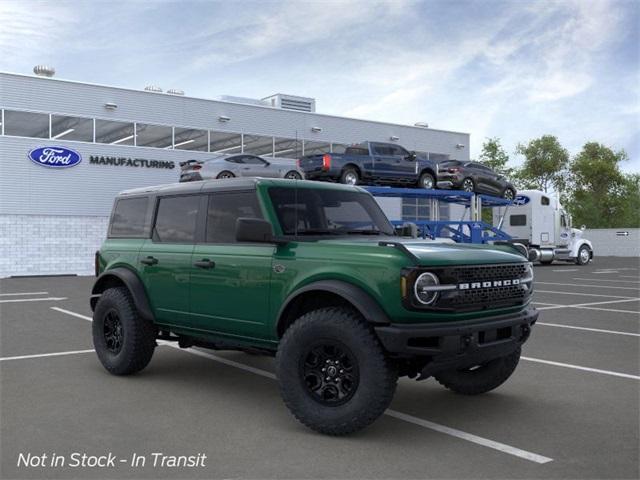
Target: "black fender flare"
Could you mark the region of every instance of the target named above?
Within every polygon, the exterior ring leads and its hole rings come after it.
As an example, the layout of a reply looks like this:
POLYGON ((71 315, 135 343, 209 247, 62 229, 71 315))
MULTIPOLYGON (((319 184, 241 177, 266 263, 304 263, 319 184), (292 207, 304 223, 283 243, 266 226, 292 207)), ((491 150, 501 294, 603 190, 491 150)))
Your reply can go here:
POLYGON ((418 180, 424 173, 428 173, 431 174, 436 182, 437 182, 437 175, 434 169, 430 166, 424 166, 419 172, 418 176, 418 180))
POLYGON ((116 279, 123 283, 128 289, 133 299, 136 308, 141 317, 146 320, 155 321, 144 286, 138 275, 128 268, 118 267, 103 272, 97 279, 92 289, 90 304, 93 311, 100 295, 106 288, 110 280, 116 279))
POLYGON ((331 293, 341 297, 356 308, 366 321, 379 325, 387 325, 391 323, 387 315, 375 299, 361 288, 357 286, 347 282, 339 280, 321 280, 306 285, 292 292, 285 300, 278 313, 276 325, 276 331, 281 332, 282 324, 286 318, 285 314, 289 308, 297 298, 306 293, 312 291, 319 291, 331 293))

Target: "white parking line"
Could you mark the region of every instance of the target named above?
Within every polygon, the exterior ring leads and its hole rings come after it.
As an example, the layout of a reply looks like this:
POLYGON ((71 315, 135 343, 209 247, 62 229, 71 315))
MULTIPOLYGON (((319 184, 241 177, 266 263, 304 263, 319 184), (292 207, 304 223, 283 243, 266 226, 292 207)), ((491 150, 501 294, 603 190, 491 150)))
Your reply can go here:
MULTIPOLYGON (((640 298, 631 298, 627 299, 612 300, 599 302, 594 302, 578 304, 563 305, 555 304, 547 304, 548 306, 538 308, 538 310, 546 310, 566 308, 585 308, 590 307, 596 305, 601 305, 615 303, 621 303, 635 301, 640 300, 640 298)), ((627 311, 631 313, 636 313, 633 311, 627 311)), ((608 308, 603 310, 609 310, 608 308)), ((537 301, 533 303, 538 303, 537 301)))
POLYGON ((547 293, 551 294, 572 295, 577 296, 600 297, 610 298, 625 299, 639 299, 636 297, 621 296, 613 295, 596 294, 590 293, 566 292, 560 291, 550 291, 535 289, 533 293, 547 293))
POLYGON ((583 306, 579 306, 574 308, 592 310, 611 312, 617 313, 634 314, 639 314, 640 316, 640 312, 631 310, 615 309, 611 309, 594 307, 583 306))
POLYGON ((86 320, 91 321, 92 321, 92 318, 81 314, 64 309, 57 307, 49 307, 53 310, 72 316, 86 320))
POLYGON ((632 275, 619 275, 620 278, 632 278, 637 279, 639 278, 638 275, 630 276, 632 275))
POLYGON ((580 330, 600 333, 604 333, 620 335, 629 336, 640 337, 640 334, 636 333, 616 331, 600 329, 584 327, 566 325, 542 322, 536 322, 536 326, 540 325, 545 326, 563 328, 580 330))
MULTIPOLYGON (((600 282, 607 282, 624 283, 628 284, 633 283, 639 283, 640 285, 640 281, 620 280, 600 279, 597 280, 600 282)), ((573 277, 573 280, 585 280, 589 281, 593 279, 585 278, 573 277)))
POLYGON ((555 272, 571 272, 578 271, 581 269, 556 269, 551 271, 555 272))
POLYGON ((618 270, 606 270, 604 271, 596 271, 592 273, 594 274, 608 274, 619 273, 618 270))
POLYGON ((597 373, 613 376, 632 379, 636 380, 640 380, 640 376, 617 372, 586 367, 581 366, 577 365, 558 362, 551 361, 542 359, 520 356, 521 360, 525 360, 531 362, 545 364, 573 369, 597 373))
POLYGON ((21 292, 17 293, 0 293, 0 296, 16 296, 35 295, 47 295, 50 293, 48 292, 21 292))
POLYGON ((40 298, 18 299, 6 299, 0 300, 0 303, 16 303, 23 302, 46 301, 58 301, 67 300, 67 297, 48 297, 44 298, 40 298))
POLYGON ((630 290, 639 291, 640 287, 626 287, 606 285, 581 284, 567 283, 545 282, 543 281, 535 281, 535 284, 554 285, 567 286, 571 286, 587 288, 600 288, 615 289, 630 290))
MULTIPOLYGON (((395 410, 388 409, 384 414, 406 422, 446 434, 480 445, 540 464, 551 462, 553 459, 511 446, 459 430, 395 411, 395 410)), ((161 341, 159 344, 168 346, 183 352, 202 357, 276 381, 276 377, 273 373, 215 355, 195 349, 182 349, 178 346, 169 342, 161 341)), ((54 310, 87 320, 92 321, 91 317, 55 307, 50 307, 54 310)))
POLYGON ((78 350, 74 351, 58 352, 41 354, 25 355, 21 356, 3 357, 0 358, 0 361, 6 361, 27 359, 48 357, 61 356, 79 354, 93 352, 95 351, 92 349, 85 350, 78 350))

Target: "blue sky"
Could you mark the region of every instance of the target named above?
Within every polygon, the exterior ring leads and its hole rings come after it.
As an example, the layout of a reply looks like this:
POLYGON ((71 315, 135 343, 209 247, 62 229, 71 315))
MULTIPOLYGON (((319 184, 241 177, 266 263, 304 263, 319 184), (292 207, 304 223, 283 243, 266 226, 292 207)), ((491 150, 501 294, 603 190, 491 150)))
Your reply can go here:
POLYGON ((587 141, 594 140, 628 152, 630 159, 622 168, 640 173, 640 2, 633 0, 611 1, 442 1, 368 0, 310 2, 298 1, 126 1, 0 1, 0 70, 28 74, 35 63, 54 64, 59 78, 136 88, 150 84, 185 90, 187 95, 210 98, 225 94, 261 98, 278 91, 317 98, 317 112, 407 124, 425 120, 431 127, 472 133, 471 156, 477 156, 485 137, 499 136, 512 157, 516 144, 546 133, 556 135, 573 155, 587 141))

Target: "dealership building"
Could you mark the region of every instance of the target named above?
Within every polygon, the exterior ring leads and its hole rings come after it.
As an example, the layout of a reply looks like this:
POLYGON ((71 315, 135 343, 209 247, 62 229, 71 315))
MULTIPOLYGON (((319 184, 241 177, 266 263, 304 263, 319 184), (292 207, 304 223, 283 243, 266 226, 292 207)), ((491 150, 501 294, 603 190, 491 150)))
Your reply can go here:
MULTIPOLYGON (((281 94, 261 99, 230 97, 207 99, 189 97, 179 90, 163 91, 156 87, 135 90, 52 78, 52 69, 36 66, 36 76, 0 72, 0 277, 25 275, 88 274, 93 273, 93 256, 104 238, 114 197, 120 190, 179 181, 180 162, 192 159, 204 160, 220 154, 250 153, 264 156, 294 159, 307 154, 344 151, 345 146, 365 140, 396 143, 408 149, 426 153, 433 159, 469 159, 469 134, 432 129, 423 124, 411 126, 361 120, 315 113, 315 99, 281 94), (74 152, 67 168, 51 168, 33 159, 35 151, 39 158, 55 155, 57 151, 74 152)), ((411 220, 428 218, 429 206, 413 200, 385 199, 382 204, 390 218, 411 220)), ((447 206, 440 211, 440 218, 448 218, 447 206)))

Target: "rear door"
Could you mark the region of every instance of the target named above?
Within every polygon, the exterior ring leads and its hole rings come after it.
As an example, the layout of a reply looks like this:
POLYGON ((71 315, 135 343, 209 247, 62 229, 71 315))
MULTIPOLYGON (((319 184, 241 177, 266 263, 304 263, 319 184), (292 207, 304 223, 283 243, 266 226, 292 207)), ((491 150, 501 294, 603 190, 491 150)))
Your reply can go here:
POLYGON ((413 180, 417 180, 417 160, 411 160, 410 154, 407 150, 400 146, 390 146, 393 153, 394 161, 392 164, 392 171, 394 176, 399 180, 407 182, 413 180))
POLYGON ((208 195, 204 242, 196 245, 190 260, 191 286, 190 308, 191 318, 191 327, 199 330, 226 334, 236 337, 268 338, 267 326, 269 307, 269 296, 272 262, 275 246, 270 244, 260 244, 238 243, 235 239, 236 220, 241 217, 250 218, 264 218, 254 189, 246 191, 214 192, 208 195))
POLYGON ((189 324, 189 278, 191 270, 191 261, 196 235, 196 222, 202 196, 197 194, 160 197, 157 202, 155 217, 152 230, 152 238, 145 241, 138 257, 142 279, 158 322, 163 324, 184 325, 189 324))
POLYGON ((376 143, 370 143, 374 167, 373 168, 373 176, 380 179, 387 180, 394 177, 394 166, 396 159, 394 155, 394 150, 389 145, 376 143))

